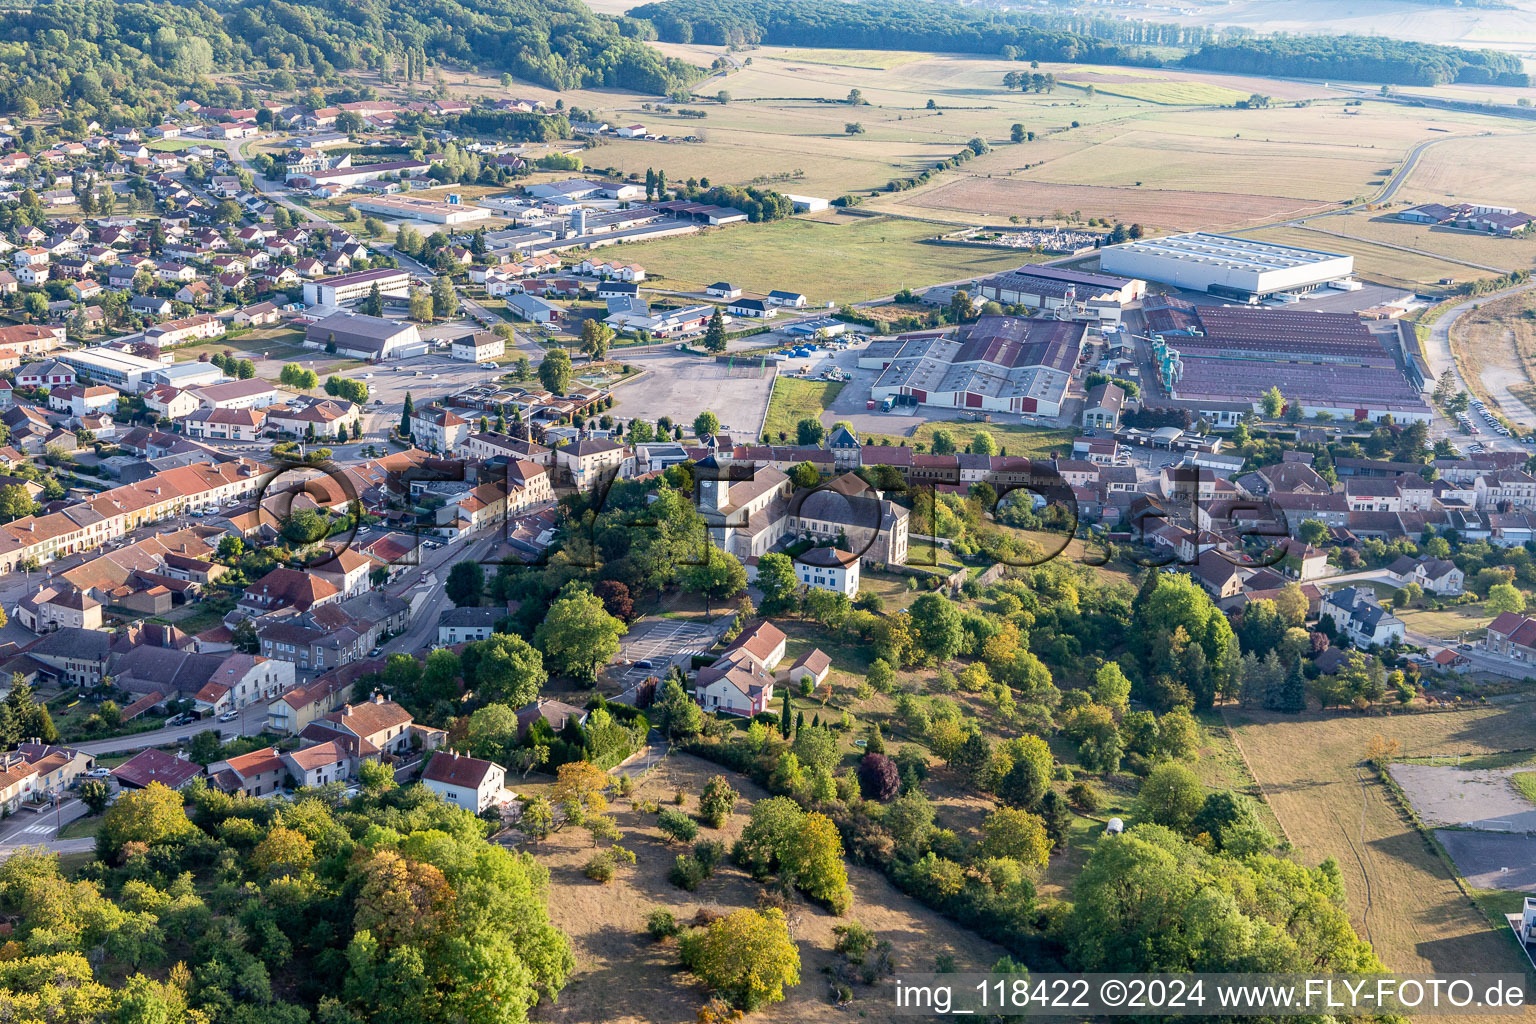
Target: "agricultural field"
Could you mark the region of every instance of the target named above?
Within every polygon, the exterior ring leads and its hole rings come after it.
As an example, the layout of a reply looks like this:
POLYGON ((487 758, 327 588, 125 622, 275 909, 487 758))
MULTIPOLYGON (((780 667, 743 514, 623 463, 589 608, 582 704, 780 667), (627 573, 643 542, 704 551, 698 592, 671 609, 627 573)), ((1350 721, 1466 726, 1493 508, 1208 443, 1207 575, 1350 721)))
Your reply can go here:
POLYGON ((1097 94, 1116 96, 1156 104, 1174 106, 1230 106, 1236 102, 1248 99, 1249 95, 1220 85, 1193 81, 1101 74, 1090 77, 1071 76, 1060 80, 1066 85, 1085 89, 1091 86, 1097 94))
POLYGON ((1401 246, 1503 271, 1522 268, 1529 269, 1536 261, 1536 238, 1516 237, 1509 238, 1462 230, 1412 223, 1397 219, 1397 213, 1408 207, 1404 204, 1393 208, 1347 214, 1317 221, 1316 227, 1366 240, 1401 246))
POLYGON ((1526 290, 1489 301, 1465 312, 1456 320, 1451 332, 1452 348, 1466 376, 1480 385, 1506 413, 1521 422, 1529 422, 1529 416, 1536 415, 1536 384, 1532 374, 1536 367, 1536 296, 1526 290), (1525 406, 1526 415, 1520 415, 1520 403, 1525 406))
POLYGON ((1479 602, 1448 607, 1443 609, 1413 608, 1394 609, 1394 614, 1403 620, 1408 630, 1430 636, 1448 639, 1479 639, 1494 616, 1485 610, 1479 602))
POLYGON ((1494 933, 1487 920, 1457 886, 1447 866, 1411 824, 1364 761, 1368 740, 1376 734, 1401 743, 1403 757, 1451 753, 1484 754, 1529 746, 1529 711, 1506 708, 1398 715, 1367 719, 1346 715, 1286 716, 1254 711, 1231 710, 1224 715, 1267 800, 1303 862, 1316 863, 1331 856, 1339 863, 1353 924, 1392 972, 1521 971, 1518 953, 1507 937, 1494 933))
POLYGON ((1389 247, 1381 243, 1337 234, 1331 218, 1317 223, 1329 226, 1326 231, 1289 226, 1261 228, 1242 232, 1245 236, 1261 240, 1355 256, 1355 274, 1371 281, 1412 290, 1437 286, 1445 279, 1458 283, 1494 276, 1489 272, 1441 259, 1389 247))
POLYGON ((1430 147, 1422 155, 1397 198, 1410 202, 1482 201, 1529 210, 1536 208, 1536 183, 1528 171, 1536 157, 1536 135, 1527 130, 1523 132, 1488 135, 1430 147))
POLYGON ((623 258, 642 264, 647 270, 648 284, 691 292, 722 278, 755 293, 784 288, 804 293, 813 305, 862 301, 896 293, 900 288, 987 275, 1043 258, 1024 252, 924 244, 942 229, 937 225, 897 218, 835 215, 823 217, 800 217, 767 224, 735 226, 694 235, 623 246, 623 258))
MULTIPOLYGON (((691 1019, 707 995, 701 986, 689 986, 679 969, 676 942, 658 943, 645 934, 645 920, 653 909, 664 908, 686 924, 702 906, 728 911, 753 905, 763 888, 727 861, 692 894, 666 881, 675 855, 686 848, 666 840, 655 826, 655 816, 638 810, 635 803, 646 798, 670 805, 675 790, 689 794, 684 810, 696 810, 698 793, 711 775, 723 773, 743 796, 725 829, 704 829, 700 838, 720 838, 728 848, 744 827, 751 803, 768 795, 746 778, 689 755, 673 754, 635 786, 633 798, 617 798, 611 808, 622 834, 619 843, 637 854, 637 864, 621 868, 615 881, 603 886, 584 877, 582 867, 593 851, 586 831, 570 829, 528 848, 550 872, 549 906, 553 923, 571 937, 579 964, 571 982, 555 1004, 542 1004, 534 1013, 536 1020, 554 1022, 630 1022, 691 1019)), ((884 877, 871 869, 850 866, 847 873, 856 901, 845 919, 796 897, 788 912, 801 959, 800 985, 785 990, 786 999, 754 1013, 753 1021, 784 1022, 823 1019, 829 1011, 828 984, 820 969, 842 959, 833 952, 835 926, 855 919, 892 945, 897 969, 932 971, 938 956, 951 955, 959 970, 988 971, 1005 951, 897 891, 884 877)), ((879 1012, 890 1003, 890 979, 871 987, 856 986, 852 1012, 879 1012)))

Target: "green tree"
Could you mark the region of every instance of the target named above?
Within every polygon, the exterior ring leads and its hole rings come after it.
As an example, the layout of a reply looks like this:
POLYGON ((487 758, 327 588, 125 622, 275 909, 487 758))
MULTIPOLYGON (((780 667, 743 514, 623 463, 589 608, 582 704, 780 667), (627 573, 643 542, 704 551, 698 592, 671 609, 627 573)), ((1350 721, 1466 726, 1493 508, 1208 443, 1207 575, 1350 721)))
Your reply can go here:
POLYGON ((1206 799, 1205 789, 1191 770, 1178 762, 1164 762, 1155 766, 1144 781, 1137 798, 1137 814, 1142 819, 1182 831, 1188 827, 1206 799))
POLYGON ((408 303, 408 319, 421 323, 431 323, 434 319, 434 302, 432 294, 428 290, 417 287, 410 288, 408 303))
POLYGON ((589 683, 595 682, 598 667, 612 659, 619 652, 619 638, 627 631, 624 623, 608 614, 601 601, 589 590, 569 585, 550 606, 544 620, 535 632, 534 642, 556 672, 589 683))
POLYGON ((1261 407, 1265 416, 1271 419, 1279 417, 1286 406, 1286 402, 1277 385, 1273 386, 1261 395, 1261 407))
POLYGON ((707 410, 696 415, 692 425, 694 433, 697 438, 711 437, 718 433, 720 428, 720 421, 714 413, 707 410))
POLYGON ((733 813, 738 795, 724 775, 714 775, 707 782, 699 800, 699 814, 711 828, 722 828, 733 813))
POLYGON ((190 837, 199 832, 184 812, 182 794, 158 782, 151 782, 146 788, 122 793, 114 804, 106 811, 97 838, 98 855, 106 859, 116 859, 128 843, 153 844, 190 837))
POLYGON ((545 389, 556 395, 564 395, 569 391, 572 374, 572 366, 569 354, 563 349, 555 348, 547 351, 539 366, 538 373, 540 382, 545 389))
POLYGON ((485 590, 485 576, 483 566, 475 561, 466 560, 455 563, 449 572, 445 586, 445 592, 449 600, 457 607, 478 607, 483 601, 485 590))
POLYGON ((597 362, 606 358, 614 333, 611 327, 596 318, 589 318, 583 321, 581 329, 581 351, 587 355, 590 362, 597 362))
POLYGON ((548 677, 541 652, 519 636, 508 634, 497 634, 483 640, 474 642, 466 648, 462 663, 462 670, 466 683, 473 688, 477 699, 483 703, 505 703, 517 709, 535 700, 548 677))
POLYGON ((411 394, 408 390, 404 396, 402 413, 398 432, 403 436, 409 437, 412 432, 411 420, 414 410, 414 402, 411 394))
POLYGON ((1485 604, 1485 611, 1495 614, 1507 612, 1519 613, 1525 610, 1526 600, 1523 594, 1510 583, 1499 583, 1488 588, 1488 594, 1485 604))
POLYGON ((760 910, 743 908, 680 937, 679 948, 685 967, 708 986, 718 991, 738 1009, 749 1012, 784 999, 784 986, 792 987, 800 983, 800 957, 797 944, 791 937, 783 912, 773 906, 760 910))
POLYGON ((652 719, 672 740, 685 739, 696 735, 703 730, 704 719, 702 709, 676 680, 668 680, 663 688, 662 696, 653 706, 652 719))
POLYGON ((931 661, 945 662, 958 654, 964 641, 964 630, 960 612, 950 600, 938 593, 925 593, 916 599, 910 609, 910 622, 916 647, 931 661))
POLYGON ((722 314, 720 306, 716 306, 708 322, 704 338, 704 345, 707 350, 714 353, 722 353, 726 350, 727 340, 722 314))
POLYGON ((706 600, 706 615, 712 615, 713 600, 726 599, 745 590, 747 583, 746 570, 734 555, 710 545, 705 549, 702 561, 682 567, 679 573, 679 580, 684 589, 703 595, 706 600))
POLYGON ((982 822, 979 849, 984 856, 1011 858, 1036 869, 1042 869, 1047 865, 1052 842, 1041 818, 1026 811, 1003 807, 994 811, 982 822))
POLYGON ((359 307, 359 312, 366 316, 383 317, 384 307, 382 295, 379 285, 374 282, 368 295, 359 307))
POLYGON ((451 278, 445 275, 433 278, 431 288, 432 308, 435 315, 451 319, 459 314, 459 299, 451 278))

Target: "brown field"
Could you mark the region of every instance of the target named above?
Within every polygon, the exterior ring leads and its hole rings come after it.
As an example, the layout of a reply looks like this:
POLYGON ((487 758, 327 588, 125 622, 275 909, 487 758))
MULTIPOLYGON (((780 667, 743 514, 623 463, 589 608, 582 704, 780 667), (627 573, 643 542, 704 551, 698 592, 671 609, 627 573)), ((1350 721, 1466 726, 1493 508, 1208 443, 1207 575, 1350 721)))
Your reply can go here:
POLYGON ((1321 210, 1324 204, 1270 196, 1108 187, 968 176, 947 182, 937 188, 896 202, 901 206, 982 213, 995 216, 1043 217, 1053 219, 1057 211, 1080 211, 1083 217, 1101 217, 1167 229, 1232 228, 1288 216, 1297 216, 1321 210))
MULTIPOLYGON (((553 923, 572 938, 578 961, 577 973, 556 1004, 542 1004, 533 1015, 542 1021, 669 1024, 692 1019, 708 993, 679 967, 675 943, 656 943, 645 934, 645 918, 656 907, 669 909, 679 921, 689 920, 701 906, 729 910, 752 905, 762 888, 736 867, 724 864, 693 894, 670 885, 666 876, 675 856, 687 847, 664 841, 651 816, 635 810, 630 799, 615 799, 613 810, 624 836, 619 843, 637 854, 637 864, 623 867, 614 881, 604 886, 587 879, 580 870, 593 851, 586 831, 570 829, 531 849, 550 872, 550 906, 553 923)), ((855 895, 854 909, 842 920, 801 900, 794 906, 790 924, 801 954, 801 984, 786 991, 786 1000, 753 1014, 753 1021, 790 1022, 825 1019, 834 1012, 821 968, 841 959, 833 950, 835 925, 855 919, 892 944, 898 970, 931 971, 939 954, 952 955, 960 971, 987 971, 1005 951, 900 894, 882 875, 870 869, 849 867, 849 879, 855 895)), ((677 787, 689 794, 687 809, 696 811, 698 794, 709 776, 724 772, 745 798, 724 830, 702 829, 700 838, 719 838, 729 847, 745 825, 750 802, 768 795, 748 780, 695 757, 673 754, 635 788, 635 797, 668 802, 677 787)), ((873 987, 855 986, 855 1001, 847 1010, 881 1020, 891 997, 888 979, 873 987)))
POLYGON ((1353 924, 1392 972, 1521 971, 1518 951, 1507 936, 1495 934, 1483 916, 1458 888, 1449 870, 1393 802, 1390 793, 1362 763, 1369 738, 1378 734, 1401 742, 1403 756, 1488 752, 1529 746, 1529 711, 1523 708, 1413 714, 1368 718, 1345 715, 1288 716, 1232 710, 1225 714, 1264 794, 1304 863, 1314 864, 1332 856, 1340 865, 1353 924))
POLYGON ((1528 171, 1536 159, 1536 134, 1526 133, 1479 137, 1431 147, 1422 155, 1397 198, 1412 202, 1477 200, 1529 210, 1536 207, 1536 180, 1528 171))
MULTIPOLYGON (((1287 226, 1257 229, 1243 232, 1246 236, 1278 243, 1353 255, 1357 274, 1371 281, 1412 289, 1437 285, 1441 279, 1448 278, 1458 283, 1493 276, 1488 272, 1429 256, 1407 252, 1362 239, 1340 237, 1336 234, 1287 226)), ((1318 221, 1319 226, 1327 225, 1330 233, 1337 227, 1329 220, 1318 221)))
POLYGON ((1536 294, 1527 291, 1514 293, 1482 304, 1466 312, 1456 320, 1451 332, 1452 348, 1465 372, 1479 383, 1505 413, 1520 422, 1530 422, 1530 417, 1536 416, 1536 325, 1536 294))

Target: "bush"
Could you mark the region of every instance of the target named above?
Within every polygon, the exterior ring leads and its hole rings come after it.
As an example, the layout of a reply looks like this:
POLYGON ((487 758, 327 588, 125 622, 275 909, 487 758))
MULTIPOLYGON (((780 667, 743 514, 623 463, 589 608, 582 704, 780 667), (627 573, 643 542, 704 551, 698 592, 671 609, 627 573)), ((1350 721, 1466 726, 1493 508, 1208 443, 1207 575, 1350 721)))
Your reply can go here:
POLYGON ((724 859, 726 852, 723 842, 707 838, 696 843, 693 849, 693 856, 707 872, 711 874, 716 866, 724 859))
POLYGON ((1073 807, 1084 813, 1092 813, 1100 807, 1101 802, 1099 793, 1092 785, 1086 782, 1076 782, 1068 789, 1068 798, 1073 807))
POLYGON ((658 940, 663 940, 674 936, 680 931, 680 927, 670 911, 663 909, 656 909, 648 916, 646 926, 648 934, 658 940))
POLYGON ((683 812, 668 809, 661 811, 657 819, 657 825, 669 838, 684 842, 691 842, 698 836, 699 826, 693 819, 683 812))
POLYGON ((669 873, 669 881, 674 885, 685 890, 692 892, 705 880, 712 875, 712 870, 705 867, 695 856, 687 854, 678 854, 669 873))
POLYGON ((584 867, 584 874, 590 879, 605 884, 613 879, 616 871, 612 856, 604 850, 592 855, 584 867))

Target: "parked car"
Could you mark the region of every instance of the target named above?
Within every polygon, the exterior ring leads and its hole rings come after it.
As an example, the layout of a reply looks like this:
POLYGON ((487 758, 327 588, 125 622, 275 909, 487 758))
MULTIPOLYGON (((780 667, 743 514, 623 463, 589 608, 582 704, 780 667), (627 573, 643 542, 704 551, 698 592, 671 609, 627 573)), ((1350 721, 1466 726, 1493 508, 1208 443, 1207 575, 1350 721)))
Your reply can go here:
POLYGON ((220 722, 226 722, 231 721, 239 717, 240 711, 232 709, 219 715, 217 720, 220 722))
POLYGON ((93 768, 83 773, 83 777, 93 779, 97 779, 110 777, 111 773, 111 769, 98 767, 99 768, 93 768))

